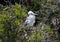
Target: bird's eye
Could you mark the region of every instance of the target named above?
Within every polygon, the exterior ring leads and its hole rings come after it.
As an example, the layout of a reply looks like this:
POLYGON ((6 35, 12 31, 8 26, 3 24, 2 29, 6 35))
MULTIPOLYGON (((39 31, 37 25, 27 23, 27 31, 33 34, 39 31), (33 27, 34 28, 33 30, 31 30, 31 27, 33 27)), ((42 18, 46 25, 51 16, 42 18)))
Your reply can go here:
POLYGON ((32 16, 32 13, 31 14, 32 16))

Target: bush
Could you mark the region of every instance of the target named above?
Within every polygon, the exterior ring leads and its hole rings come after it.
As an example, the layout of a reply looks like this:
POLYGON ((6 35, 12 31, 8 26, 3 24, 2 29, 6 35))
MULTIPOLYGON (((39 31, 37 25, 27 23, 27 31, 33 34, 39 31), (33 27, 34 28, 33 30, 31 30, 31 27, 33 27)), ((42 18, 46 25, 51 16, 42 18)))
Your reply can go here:
MULTIPOLYGON (((17 36, 18 34, 17 35, 18 31, 20 31, 21 27, 20 27, 21 23, 23 23, 23 20, 22 19, 24 19, 24 17, 26 17, 28 15, 26 14, 26 10, 22 9, 21 5, 16 4, 11 6, 10 8, 9 6, 3 6, 3 7, 1 7, 2 9, 0 13, 0 31, 2 33, 0 36, 2 36, 3 35, 4 36, 3 38, 5 38, 6 42, 10 41, 9 42, 16 42, 17 40, 14 39, 17 39, 17 36)), ((2 37, 1 37, 2 38, 2 37)), ((2 40, 3 40, 3 39, 2 40)))

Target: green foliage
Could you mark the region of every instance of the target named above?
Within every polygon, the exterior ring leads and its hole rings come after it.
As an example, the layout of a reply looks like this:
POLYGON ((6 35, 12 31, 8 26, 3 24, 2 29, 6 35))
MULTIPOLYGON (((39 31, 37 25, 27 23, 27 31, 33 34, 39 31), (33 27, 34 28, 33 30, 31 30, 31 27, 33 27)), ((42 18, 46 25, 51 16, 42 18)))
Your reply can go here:
POLYGON ((36 32, 32 32, 28 38, 29 38, 30 42, 35 42, 33 41, 37 42, 41 42, 43 39, 42 34, 44 33, 42 31, 38 31, 36 32))
POLYGON ((1 24, 0 22, 0 32, 4 32, 4 24, 1 24))
POLYGON ((52 28, 51 30, 50 26, 46 25, 44 29, 45 29, 45 31, 49 32, 47 33, 52 33, 52 28))
MULTIPOLYGON (((52 30, 51 27, 50 27, 51 25, 50 24, 53 24, 51 22, 48 22, 51 21, 52 18, 54 17, 60 18, 60 7, 58 1, 55 1, 55 0, 31 0, 31 2, 30 3, 31 5, 27 5, 26 7, 22 2, 22 5, 20 4, 15 3, 15 5, 11 5, 11 6, 4 6, 2 5, 2 6, 0 6, 0 37, 1 37, 0 42, 2 42, 3 39, 2 38, 5 38, 6 42, 28 42, 28 40, 31 42, 42 42, 42 40, 44 40, 44 39, 42 35, 46 32, 48 34, 48 36, 52 35, 53 32, 52 30), (36 14, 39 14, 36 16, 36 18, 38 22, 37 23, 39 24, 40 23, 42 22, 43 24, 42 25, 45 23, 45 24, 48 24, 43 28, 43 30, 41 29, 41 27, 40 27, 41 25, 38 26, 37 24, 37 29, 38 31, 32 32, 31 31, 28 33, 27 34, 29 34, 29 35, 27 35, 27 37, 28 39, 25 38, 25 39, 24 39, 24 34, 25 34, 24 30, 26 30, 26 32, 30 30, 28 29, 23 25, 23 22, 24 22, 25 18, 27 16, 27 13, 26 13, 27 11, 32 10, 33 12, 36 12, 36 14), (22 40, 25 40, 25 41, 22 40), (21 39, 21 38, 23 38, 21 39), (50 24, 49 24, 50 23, 50 24), (39 29, 39 30, 38 29, 39 29), (26 39, 26 40, 25 40, 26 39)), ((55 33, 56 35, 55 35, 55 39, 58 39, 58 35, 57 35, 57 32, 55 33)), ((57 25, 55 27, 57 27, 57 25)), ((22 0, 19 1, 22 1, 22 0)), ((54 36, 54 35, 53 36, 54 36)))
POLYGON ((26 6, 26 8, 29 12, 29 10, 36 11, 40 9, 40 0, 29 0, 31 1, 30 5, 31 4, 30 6, 26 6))
POLYGON ((20 5, 16 4, 13 8, 14 13, 18 16, 22 15, 21 14, 21 10, 22 10, 20 5))
POLYGON ((1 38, 0 41, 1 42, 2 42, 1 38))
MULTIPOLYGON (((22 19, 24 19, 24 17, 26 17, 27 15, 26 15, 26 11, 24 9, 21 8, 21 5, 18 5, 17 3, 16 4, 11 6, 10 8, 9 6, 4 6, 4 8, 2 7, 3 8, 2 11, 0 12, 0 32, 2 32, 0 33, 0 36, 2 38, 1 36, 3 35, 6 41, 6 42, 10 41, 9 42, 13 42, 13 41, 16 42, 17 40, 14 40, 17 39, 17 33, 18 33, 18 29, 20 31, 21 27, 19 27, 21 24, 20 23, 24 21, 22 19), (1 33, 3 33, 1 34, 1 33), (4 35, 3 34, 4 34, 4 35)), ((3 40, 3 39, 2 40, 3 40)))

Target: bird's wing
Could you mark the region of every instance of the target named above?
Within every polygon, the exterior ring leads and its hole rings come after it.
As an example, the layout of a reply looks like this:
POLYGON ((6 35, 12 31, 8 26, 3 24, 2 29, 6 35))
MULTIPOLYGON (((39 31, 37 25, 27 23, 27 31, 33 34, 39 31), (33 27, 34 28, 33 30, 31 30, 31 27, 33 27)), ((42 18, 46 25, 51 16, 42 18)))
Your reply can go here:
POLYGON ((25 21, 25 24, 30 23, 30 20, 28 16, 25 21))

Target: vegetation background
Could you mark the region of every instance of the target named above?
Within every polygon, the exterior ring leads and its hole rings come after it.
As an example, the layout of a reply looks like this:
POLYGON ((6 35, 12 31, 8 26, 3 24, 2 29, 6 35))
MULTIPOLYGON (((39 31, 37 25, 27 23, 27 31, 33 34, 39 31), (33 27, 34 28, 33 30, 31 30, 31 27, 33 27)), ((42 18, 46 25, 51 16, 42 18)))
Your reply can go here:
POLYGON ((59 42, 60 38, 60 0, 1 0, 0 3, 0 42, 59 42), (36 22, 33 28, 31 29, 29 29, 25 26, 24 25, 25 18, 27 17, 27 12, 30 10, 36 13, 37 14, 36 18, 36 22))

